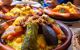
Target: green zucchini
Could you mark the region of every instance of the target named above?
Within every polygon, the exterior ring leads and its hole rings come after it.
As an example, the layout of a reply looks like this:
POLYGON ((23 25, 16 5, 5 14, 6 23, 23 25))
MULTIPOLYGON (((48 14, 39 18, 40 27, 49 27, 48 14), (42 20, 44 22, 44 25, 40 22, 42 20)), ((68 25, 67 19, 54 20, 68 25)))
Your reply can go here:
POLYGON ((38 31, 38 27, 37 23, 28 23, 27 25, 27 29, 25 38, 21 48, 21 50, 38 50, 37 47, 37 37, 38 31))

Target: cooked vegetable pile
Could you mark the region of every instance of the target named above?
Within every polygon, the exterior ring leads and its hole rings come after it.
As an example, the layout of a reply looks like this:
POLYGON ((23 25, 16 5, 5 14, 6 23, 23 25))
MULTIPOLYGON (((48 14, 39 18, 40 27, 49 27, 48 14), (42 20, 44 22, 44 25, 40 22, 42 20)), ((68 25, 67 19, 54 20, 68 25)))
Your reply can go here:
POLYGON ((21 16, 34 15, 35 14, 42 15, 43 11, 42 12, 42 8, 38 8, 32 7, 28 5, 24 5, 18 4, 14 6, 10 6, 10 10, 6 10, 8 9, 4 6, 0 8, 4 9, 2 10, 4 11, 0 10, 0 18, 2 18, 8 20, 15 18, 19 17, 17 16, 21 16), (6 11, 5 13, 3 12, 6 11))
POLYGON ((76 14, 78 11, 75 5, 74 5, 70 2, 66 3, 68 4, 64 4, 64 3, 60 5, 56 6, 57 7, 53 9, 53 13, 54 12, 67 13, 76 14))
POLYGON ((9 11, 11 12, 4 13, 8 16, 6 17, 12 16, 17 17, 6 22, 1 25, 0 26, 1 31, 0 32, 1 38, 0 36, 0 41, 1 43, 0 42, 1 48, 2 48, 6 50, 51 50, 56 48, 60 46, 65 42, 67 38, 59 25, 60 24, 57 24, 55 20, 44 14, 42 15, 37 14, 38 11, 36 10, 35 12, 31 7, 27 6, 22 6, 18 5, 11 10, 9 11), (2 44, 4 45, 1 45, 2 44))
POLYGON ((31 14, 33 14, 34 13, 33 8, 32 10, 30 6, 18 5, 16 5, 14 8, 9 11, 10 12, 5 13, 5 15, 10 16, 25 16, 31 14))
POLYGON ((14 22, 12 24, 6 28, 1 37, 2 40, 0 41, 5 45, 7 45, 13 48, 15 49, 13 50, 48 50, 53 49, 61 45, 65 42, 66 37, 64 33, 61 29, 59 25, 55 22, 55 19, 54 21, 51 17, 50 19, 47 15, 38 16, 40 15, 37 15, 33 16, 27 16, 29 17, 24 16, 20 17, 22 16, 16 18, 14 22), (3 42, 1 41, 4 40, 3 42))

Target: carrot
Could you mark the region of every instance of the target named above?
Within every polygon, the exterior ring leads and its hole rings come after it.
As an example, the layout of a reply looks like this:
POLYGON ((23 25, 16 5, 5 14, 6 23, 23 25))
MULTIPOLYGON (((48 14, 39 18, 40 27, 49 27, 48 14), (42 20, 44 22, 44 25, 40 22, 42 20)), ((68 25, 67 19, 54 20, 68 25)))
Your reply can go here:
POLYGON ((60 25, 54 24, 52 24, 52 29, 57 33, 57 37, 60 39, 62 39, 64 34, 64 33, 59 26, 60 25))
POLYGON ((4 16, 1 18, 8 20, 16 18, 17 17, 9 16, 4 16))
POLYGON ((7 29, 9 26, 10 25, 6 22, 2 23, 1 26, 5 29, 7 29))
POLYGON ((11 35, 10 34, 7 38, 7 40, 11 40, 10 41, 14 39, 15 38, 11 35))
POLYGON ((16 37, 20 36, 23 32, 23 28, 19 26, 9 26, 5 31, 1 37, 1 38, 6 39, 6 37, 8 41, 9 39, 10 41, 14 39, 16 37))
POLYGON ((52 12, 58 12, 58 9, 53 9, 52 12))
POLYGON ((17 32, 7 36, 7 40, 8 40, 12 41, 14 38, 20 36, 22 33, 22 31, 18 32, 17 32))
POLYGON ((10 12, 9 11, 9 9, 4 6, 1 7, 4 13, 10 12))
POLYGON ((2 34, 9 26, 6 22, 4 24, 3 22, 0 26, 0 34, 2 34))
POLYGON ((54 24, 52 24, 53 31, 54 29, 56 33, 59 34, 63 34, 63 32, 59 26, 60 25, 54 24))

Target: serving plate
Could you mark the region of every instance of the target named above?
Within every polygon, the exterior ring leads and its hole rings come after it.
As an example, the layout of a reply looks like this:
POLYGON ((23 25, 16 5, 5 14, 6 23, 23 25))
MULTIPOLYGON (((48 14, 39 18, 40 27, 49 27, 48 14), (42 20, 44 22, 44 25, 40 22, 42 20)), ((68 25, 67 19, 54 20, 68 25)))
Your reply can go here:
POLYGON ((50 8, 46 8, 45 7, 44 12, 52 18, 54 18, 54 19, 63 21, 68 22, 72 22, 80 20, 80 12, 79 14, 75 14, 63 13, 65 14, 60 13, 56 12, 58 13, 54 12, 52 12, 50 8))
POLYGON ((48 8, 44 8, 44 12, 50 16, 52 18, 57 19, 55 20, 60 20, 66 22, 72 22, 80 20, 80 7, 78 5, 78 7, 71 3, 72 2, 67 2, 65 5, 65 3, 58 5, 54 8, 52 7, 53 8, 46 7, 48 8))
POLYGON ((29 1, 25 2, 21 1, 14 1, 16 2, 12 2, 11 6, 12 4, 12 6, 18 4, 24 4, 24 5, 28 4, 34 7, 38 7, 36 8, 42 7, 40 3, 33 1, 29 1))

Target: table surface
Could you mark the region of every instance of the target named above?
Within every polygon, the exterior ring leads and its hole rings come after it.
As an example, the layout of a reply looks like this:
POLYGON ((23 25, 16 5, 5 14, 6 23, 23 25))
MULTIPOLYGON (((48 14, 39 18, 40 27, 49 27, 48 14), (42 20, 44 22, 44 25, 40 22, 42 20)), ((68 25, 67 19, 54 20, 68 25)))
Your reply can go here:
MULTIPOLYGON (((80 31, 80 21, 78 22, 70 23, 66 23, 64 24, 68 25, 74 35, 75 34, 79 31, 80 31)), ((67 49, 69 50, 73 50, 72 47, 73 49, 72 43, 71 46, 67 49)))
POLYGON ((68 50, 72 50, 72 44, 68 49, 68 50))

